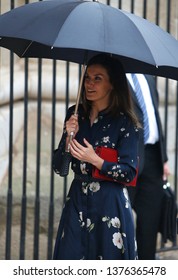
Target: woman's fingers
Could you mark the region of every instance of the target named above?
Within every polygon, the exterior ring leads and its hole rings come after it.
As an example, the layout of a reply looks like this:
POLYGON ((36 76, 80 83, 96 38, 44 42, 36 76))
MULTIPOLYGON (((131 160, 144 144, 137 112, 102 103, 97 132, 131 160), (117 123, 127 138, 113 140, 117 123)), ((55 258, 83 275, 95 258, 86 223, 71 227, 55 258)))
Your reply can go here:
POLYGON ((71 142, 71 149, 70 149, 72 156, 80 160, 85 161, 92 163, 94 156, 96 155, 94 150, 91 144, 86 140, 84 140, 86 147, 80 144, 77 140, 73 139, 71 142))
POLYGON ((72 148, 73 152, 78 153, 80 155, 81 154, 85 151, 85 147, 84 147, 80 144, 74 139, 73 139, 70 144, 72 148))
POLYGON ((92 146, 85 138, 83 139, 85 144, 88 148, 92 147, 92 146))
POLYGON ((74 138, 70 143, 70 151, 72 155, 73 156, 80 160, 82 160, 84 155, 84 147, 78 143, 74 138))
POLYGON ((78 116, 76 115, 72 115, 68 121, 66 121, 66 130, 68 135, 71 135, 72 132, 75 136, 76 134, 77 133, 79 129, 78 122, 78 116))

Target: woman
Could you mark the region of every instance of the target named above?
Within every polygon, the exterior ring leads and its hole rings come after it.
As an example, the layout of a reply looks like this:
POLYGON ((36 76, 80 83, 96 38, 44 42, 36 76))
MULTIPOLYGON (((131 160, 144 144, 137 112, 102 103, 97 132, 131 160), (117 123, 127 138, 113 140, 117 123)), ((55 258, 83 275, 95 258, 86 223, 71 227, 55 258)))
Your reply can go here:
POLYGON ((84 90, 83 90, 77 116, 73 114, 74 107, 69 108, 66 118, 63 134, 58 149, 54 151, 53 166, 55 173, 60 173, 62 158, 69 144, 72 158, 72 163, 71 167, 75 175, 70 188, 62 215, 57 235, 54 253, 54 259, 103 259, 107 260, 122 259, 137 259, 137 254, 135 244, 134 227, 131 207, 126 188, 126 185, 135 177, 137 166, 138 123, 132 108, 131 100, 124 70, 120 62, 105 54, 101 54, 92 58, 87 65, 84 81, 84 90), (98 147, 107 147, 105 153, 109 156, 109 160, 105 160, 96 153, 98 147), (110 159, 112 150, 119 154, 116 157, 117 161, 110 159), (96 178, 92 176, 95 169, 102 178, 96 178), (69 143, 70 133, 74 132, 74 139, 69 143))

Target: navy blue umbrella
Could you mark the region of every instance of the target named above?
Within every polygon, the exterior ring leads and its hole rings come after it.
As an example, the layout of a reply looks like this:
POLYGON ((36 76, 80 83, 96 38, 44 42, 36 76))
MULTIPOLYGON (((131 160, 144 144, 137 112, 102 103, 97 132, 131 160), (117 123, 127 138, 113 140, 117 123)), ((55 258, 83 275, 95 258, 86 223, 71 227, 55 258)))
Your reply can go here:
POLYGON ((7 48, 11 50, 21 57, 37 57, 64 60, 82 64, 87 62, 92 56, 100 52, 109 53, 118 57, 123 64, 126 72, 134 72, 152 74, 178 80, 178 41, 172 36, 156 25, 146 20, 131 13, 102 4, 97 1, 63 0, 52 0, 50 1, 42 1, 21 6, 10 11, 0 16, 0 46, 7 48))
MULTIPOLYGON (((14 9, 0 16, 0 46, 7 48, 15 53, 20 57, 29 57, 46 58, 63 60, 84 64, 76 102, 75 113, 77 113, 82 83, 85 69, 85 65, 92 56, 102 52, 108 53, 118 57, 124 67, 126 72, 131 72, 156 75, 178 80, 178 41, 168 33, 164 31, 156 25, 138 16, 110 6, 102 4, 97 1, 77 0, 53 0, 49 1, 42 1, 25 5, 14 9)), ((63 170, 60 175, 67 176, 71 157, 68 149, 68 151, 63 158, 63 170)))

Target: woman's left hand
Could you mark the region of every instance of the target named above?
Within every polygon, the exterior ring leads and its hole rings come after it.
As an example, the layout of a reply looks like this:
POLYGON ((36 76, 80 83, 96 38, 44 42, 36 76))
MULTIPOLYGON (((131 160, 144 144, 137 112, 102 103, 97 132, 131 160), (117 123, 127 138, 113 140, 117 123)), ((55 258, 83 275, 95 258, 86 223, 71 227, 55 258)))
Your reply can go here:
POLYGON ((70 143, 70 152, 72 155, 74 157, 81 161, 84 161, 90 163, 95 166, 99 169, 101 169, 102 165, 104 160, 99 157, 95 152, 92 145, 84 138, 84 144, 87 146, 83 146, 75 139, 73 139, 70 143))

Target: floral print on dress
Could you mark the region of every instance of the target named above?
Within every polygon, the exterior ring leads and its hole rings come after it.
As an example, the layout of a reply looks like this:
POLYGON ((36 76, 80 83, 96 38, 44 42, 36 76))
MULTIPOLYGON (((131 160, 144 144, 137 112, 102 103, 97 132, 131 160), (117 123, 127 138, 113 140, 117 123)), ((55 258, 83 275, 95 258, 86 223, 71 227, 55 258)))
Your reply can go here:
POLYGON ((106 131, 108 129, 110 129, 108 128, 112 125, 110 124, 106 125, 108 126, 103 126, 103 131, 106 131))
POLYGON ((82 174, 87 174, 86 167, 86 163, 85 162, 81 162, 80 165, 80 169, 82 174))
POLYGON ((110 141, 110 137, 108 136, 104 137, 103 136, 102 142, 105 143, 109 143, 110 141))
POLYGON ((79 222, 81 227, 87 226, 86 227, 89 233, 90 232, 94 229, 95 224, 91 222, 91 219, 87 218, 86 223, 83 218, 83 213, 81 210, 79 213, 79 222))
POLYGON ((123 249, 123 245, 124 247, 123 242, 122 236, 120 232, 115 233, 113 235, 113 239, 112 240, 114 245, 119 249, 123 249))
POLYGON ((91 222, 91 219, 87 219, 87 225, 86 225, 89 232, 93 230, 95 225, 95 224, 91 222))
POLYGON ((89 184, 89 187, 90 191, 94 193, 95 192, 99 191, 100 189, 100 183, 98 182, 93 182, 89 184))
POLYGON ((98 192, 100 189, 100 183, 98 182, 84 183, 83 181, 82 188, 83 193, 87 195, 88 193, 88 189, 90 190, 92 194, 98 192))
POLYGON ((103 223, 104 222, 107 222, 108 228, 109 228, 113 227, 117 229, 117 233, 116 231, 112 236, 112 241, 114 246, 115 246, 122 251, 123 254, 125 250, 124 247, 123 237, 126 238, 126 234, 125 233, 121 233, 121 223, 119 218, 117 217, 111 218, 106 216, 102 218, 103 223))
POLYGON ((84 227, 85 225, 85 223, 83 219, 83 212, 79 212, 79 222, 81 227, 84 227))

